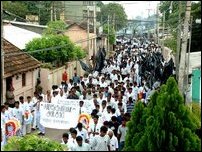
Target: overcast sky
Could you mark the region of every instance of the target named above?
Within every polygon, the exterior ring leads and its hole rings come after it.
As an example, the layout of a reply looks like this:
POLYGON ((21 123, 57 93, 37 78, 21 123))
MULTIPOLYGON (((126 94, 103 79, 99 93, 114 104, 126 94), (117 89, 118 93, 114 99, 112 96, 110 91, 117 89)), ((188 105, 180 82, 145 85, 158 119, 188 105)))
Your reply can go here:
POLYGON ((152 9, 150 11, 150 15, 154 14, 155 13, 156 13, 157 4, 161 2, 159 1, 102 1, 104 4, 113 3, 113 2, 118 3, 123 5, 121 6, 123 6, 128 17, 128 19, 133 19, 137 16, 148 17, 148 9, 152 9))

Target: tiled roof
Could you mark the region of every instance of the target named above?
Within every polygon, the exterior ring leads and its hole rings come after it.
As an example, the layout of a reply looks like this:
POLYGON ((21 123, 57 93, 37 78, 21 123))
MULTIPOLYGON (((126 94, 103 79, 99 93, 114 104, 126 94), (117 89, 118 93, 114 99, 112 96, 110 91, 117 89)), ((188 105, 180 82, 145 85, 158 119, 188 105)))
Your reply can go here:
POLYGON ((27 54, 22 51, 9 42, 7 40, 3 39, 3 43, 4 57, 4 78, 15 75, 15 74, 27 72, 27 71, 32 70, 36 68, 40 67, 41 63, 30 55, 27 54))

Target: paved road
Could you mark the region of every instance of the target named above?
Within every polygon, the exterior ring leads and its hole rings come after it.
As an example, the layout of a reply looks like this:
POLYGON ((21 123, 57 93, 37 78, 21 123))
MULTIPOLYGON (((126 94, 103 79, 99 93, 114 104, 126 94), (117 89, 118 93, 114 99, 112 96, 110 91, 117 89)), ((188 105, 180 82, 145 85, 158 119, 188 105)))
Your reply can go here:
MULTIPOLYGON (((61 130, 57 129, 45 128, 46 133, 45 136, 46 137, 53 140, 60 142, 61 142, 63 132, 64 133, 68 131, 66 130, 61 130)), ((32 133, 39 133, 39 130, 35 130, 37 131, 32 131, 32 133)))

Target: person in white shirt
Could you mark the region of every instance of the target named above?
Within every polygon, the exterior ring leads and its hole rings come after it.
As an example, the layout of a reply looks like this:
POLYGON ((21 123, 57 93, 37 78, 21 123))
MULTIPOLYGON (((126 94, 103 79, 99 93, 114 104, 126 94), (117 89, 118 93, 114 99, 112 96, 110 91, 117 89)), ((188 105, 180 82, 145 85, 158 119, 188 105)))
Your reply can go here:
POLYGON ((71 133, 71 137, 68 142, 70 147, 71 147, 72 150, 77 144, 76 140, 77 134, 77 130, 76 129, 72 129, 70 133, 71 133))
POLYGON ((18 137, 19 136, 22 136, 22 132, 24 124, 24 111, 21 107, 20 109, 20 105, 19 101, 16 101, 15 103, 15 107, 13 109, 13 117, 14 117, 19 121, 21 126, 20 130, 16 133, 18 137))
POLYGON ((79 106, 78 113, 79 115, 83 113, 87 113, 87 111, 85 107, 82 105, 84 105, 84 101, 80 100, 82 101, 79 101, 79 106))
POLYGON ((51 103, 51 97, 52 99, 51 91, 49 90, 47 90, 47 92, 45 96, 44 97, 44 101, 50 103, 51 103))
POLYGON ((1 105, 1 147, 5 145, 6 145, 6 126, 5 126, 7 121, 9 120, 9 117, 7 113, 6 114, 6 110, 5 105, 1 105))
POLYGON ((40 109, 40 103, 43 102, 43 97, 41 96, 39 96, 38 101, 34 106, 36 106, 36 117, 37 121, 36 119, 37 123, 37 128, 38 126, 40 133, 39 131, 38 135, 45 135, 45 128, 40 122, 40 116, 41 118, 40 109))
POLYGON ((7 113, 9 120, 12 116, 13 118, 13 108, 9 107, 9 103, 7 102, 5 102, 4 105, 6 109, 5 113, 7 113))
POLYGON ((99 135, 100 129, 102 125, 103 124, 101 124, 98 122, 99 116, 95 115, 93 118, 93 123, 91 123, 89 124, 89 128, 88 132, 90 139, 88 140, 92 141, 94 138, 95 137, 99 135))
POLYGON ((118 151, 119 145, 118 144, 118 140, 116 136, 115 137, 113 131, 108 131, 108 135, 110 138, 110 151, 118 151))
POLYGON ((112 116, 111 109, 113 108, 111 106, 107 106, 107 112, 104 112, 102 115, 102 122, 106 121, 110 121, 112 116))
POLYGON ((89 138, 87 130, 84 128, 83 127, 82 123, 78 123, 77 126, 76 130, 77 132, 77 136, 81 136, 82 137, 84 142, 87 143, 89 142, 89 138))
POLYGON ((103 125, 100 129, 100 135, 96 136, 92 141, 90 145, 91 145, 91 149, 95 151, 110 151, 110 139, 108 135, 107 134, 107 128, 104 126, 103 125))
POLYGON ((25 97, 21 96, 19 98, 20 103, 19 107, 23 110, 24 113, 25 111, 26 110, 28 106, 27 102, 24 102, 24 98, 25 97))
POLYGON ((72 151, 72 148, 71 150, 72 147, 71 148, 68 142, 69 136, 69 134, 67 133, 63 133, 62 138, 62 142, 61 143, 62 145, 66 145, 68 149, 68 151, 72 151))
POLYGON ((27 109, 24 113, 24 123, 22 133, 23 137, 24 136, 27 134, 30 134, 31 132, 31 125, 33 117, 29 109, 27 109))
POLYGON ((91 151, 90 145, 84 142, 83 143, 83 138, 81 136, 77 136, 76 138, 77 144, 75 147, 73 147, 72 151, 91 151))
POLYGON ((107 87, 107 82, 106 84, 105 79, 106 78, 102 77, 100 84, 101 89, 103 86, 103 88, 107 87))
POLYGON ((38 96, 37 92, 34 92, 34 97, 32 99, 31 103, 33 104, 32 111, 31 111, 33 116, 32 127, 33 132, 36 128, 37 122, 36 119, 37 121, 36 116, 36 106, 33 105, 37 105, 36 104, 38 100, 38 96))

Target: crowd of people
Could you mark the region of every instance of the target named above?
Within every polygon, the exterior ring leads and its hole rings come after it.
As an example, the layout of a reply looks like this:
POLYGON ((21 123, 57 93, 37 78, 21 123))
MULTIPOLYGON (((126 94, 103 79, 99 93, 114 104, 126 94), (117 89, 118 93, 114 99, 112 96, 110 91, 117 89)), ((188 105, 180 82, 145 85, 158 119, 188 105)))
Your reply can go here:
POLYGON ((9 119, 14 118, 18 119, 20 123, 20 128, 16 135, 21 136, 31 133, 31 130, 39 129, 39 135, 45 135, 45 127, 40 124, 40 102, 56 103, 61 98, 74 100, 75 99, 80 100, 78 107, 80 108, 79 113, 87 113, 91 115, 92 119, 88 128, 85 128, 83 124, 79 123, 72 128, 66 128, 69 130, 62 135, 62 144, 67 144, 69 151, 117 151, 123 149, 127 130, 126 122, 130 120, 132 111, 137 103, 138 102, 143 102, 146 107, 150 99, 150 97, 160 86, 160 82, 156 82, 149 88, 146 77, 140 76, 139 71, 139 64, 140 60, 139 53, 142 52, 146 53, 161 52, 161 48, 153 43, 135 42, 133 43, 126 43, 117 45, 114 55, 104 61, 104 67, 101 72, 95 71, 89 74, 84 74, 84 76, 79 76, 76 74, 68 81, 64 81, 59 85, 53 85, 52 90, 47 90, 46 94, 43 94, 42 91, 35 92, 33 97, 28 96, 25 100, 23 96, 11 106, 7 101, 1 107, 1 118, 2 140, 2 144, 5 145, 9 135, 5 133, 10 128, 4 125, 9 119), (83 105, 84 105, 85 100, 91 100, 91 110, 87 110, 83 105))

